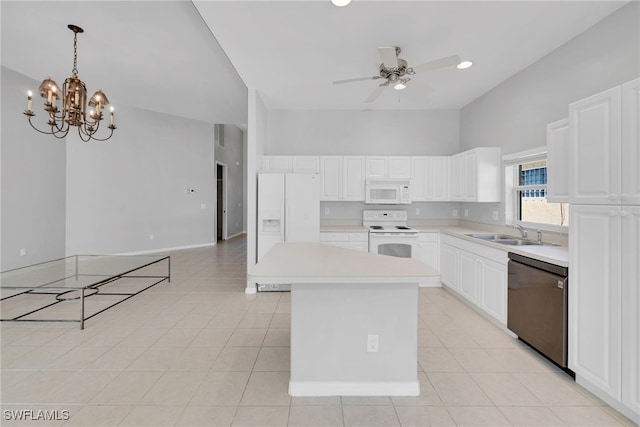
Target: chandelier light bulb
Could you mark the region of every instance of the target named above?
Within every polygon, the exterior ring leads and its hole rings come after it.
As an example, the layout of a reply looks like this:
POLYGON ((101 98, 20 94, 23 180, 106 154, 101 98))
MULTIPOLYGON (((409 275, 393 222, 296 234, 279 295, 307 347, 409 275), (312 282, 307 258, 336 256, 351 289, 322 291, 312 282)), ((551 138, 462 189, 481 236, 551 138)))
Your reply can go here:
POLYGON ((469 60, 462 60, 457 66, 458 69, 466 69, 472 66, 473 64, 473 62, 469 60))
POLYGON ((335 6, 339 7, 343 7, 349 5, 351 2, 351 0, 331 0, 331 3, 335 6))

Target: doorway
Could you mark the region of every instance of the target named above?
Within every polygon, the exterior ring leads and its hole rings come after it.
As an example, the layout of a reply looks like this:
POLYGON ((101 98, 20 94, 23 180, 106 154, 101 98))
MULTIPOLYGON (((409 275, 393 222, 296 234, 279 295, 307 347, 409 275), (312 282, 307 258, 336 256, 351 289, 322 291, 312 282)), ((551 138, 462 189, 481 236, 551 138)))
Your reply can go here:
POLYGON ((227 165, 220 162, 216 162, 216 231, 217 241, 227 240, 227 165))

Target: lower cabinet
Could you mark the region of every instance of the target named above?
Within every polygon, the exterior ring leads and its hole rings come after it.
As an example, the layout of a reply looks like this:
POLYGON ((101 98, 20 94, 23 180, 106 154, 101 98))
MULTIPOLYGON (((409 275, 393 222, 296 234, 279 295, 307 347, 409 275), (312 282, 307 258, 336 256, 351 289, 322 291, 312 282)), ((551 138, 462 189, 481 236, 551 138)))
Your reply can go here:
POLYGON ((338 247, 368 252, 368 232, 320 232, 320 243, 326 244, 338 247))
POLYGON ((507 265, 508 261, 507 252, 485 246, 447 235, 441 235, 441 279, 442 283, 465 298, 501 323, 506 324, 507 314, 507 265))

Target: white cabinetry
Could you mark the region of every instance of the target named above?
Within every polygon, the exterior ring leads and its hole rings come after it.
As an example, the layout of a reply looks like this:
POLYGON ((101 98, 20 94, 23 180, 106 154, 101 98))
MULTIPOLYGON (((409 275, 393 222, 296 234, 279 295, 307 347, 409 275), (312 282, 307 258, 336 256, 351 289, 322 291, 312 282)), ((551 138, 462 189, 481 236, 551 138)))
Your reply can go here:
POLYGON ((547 192, 546 197, 547 201, 556 203, 569 201, 569 166, 570 162, 569 145, 569 138, 568 119, 564 119, 547 125, 546 130, 547 156, 547 192))
POLYGON ((342 176, 342 156, 321 156, 320 161, 321 195, 319 200, 323 201, 337 201, 342 200, 343 181, 342 176))
POLYGON ((497 202, 501 201, 501 152, 500 148, 494 147, 482 147, 460 153, 451 157, 451 183, 452 199, 456 201, 475 202, 497 202))
POLYGON ((263 172, 268 173, 320 173, 319 156, 270 156, 263 156, 263 172))
POLYGON ((386 178, 399 179, 411 179, 411 157, 407 156, 366 156, 366 179, 382 179, 386 178))
POLYGON ((287 173, 292 172, 292 156, 263 156, 263 172, 268 173, 287 173))
POLYGON ((507 313, 507 268, 508 258, 506 252, 462 239, 447 235, 441 235, 441 280, 447 287, 451 288, 501 323, 506 325, 507 313))
POLYGON ((343 183, 342 200, 349 201, 365 201, 365 156, 343 156, 342 167, 343 183))
POLYGON ((368 232, 320 232, 320 242, 328 245, 361 251, 368 252, 368 232))
POLYGON ((570 105, 569 116, 571 166, 570 181, 570 217, 571 231, 569 239, 570 256, 569 315, 569 366, 576 374, 576 381, 636 422, 640 422, 640 310, 640 264, 638 260, 640 251, 640 185, 638 169, 640 169, 639 126, 639 79, 600 93, 570 105))
POLYGON ((411 183, 412 201, 449 201, 449 157, 443 156, 415 156, 411 158, 411 183))
MULTIPOLYGON (((440 248, 439 245, 439 232, 419 232, 419 260, 435 270, 440 270, 439 263, 440 248)), ((424 287, 441 286, 438 284, 428 284, 420 284, 420 286, 424 287)))

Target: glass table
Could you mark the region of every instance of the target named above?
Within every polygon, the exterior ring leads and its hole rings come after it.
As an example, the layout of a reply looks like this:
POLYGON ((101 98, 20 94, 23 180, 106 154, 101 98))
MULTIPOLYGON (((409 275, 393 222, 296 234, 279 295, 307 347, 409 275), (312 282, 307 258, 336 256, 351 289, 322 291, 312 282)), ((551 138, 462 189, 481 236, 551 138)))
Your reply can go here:
POLYGON ((2 321, 21 321, 44 322, 48 321, 79 322, 80 328, 84 330, 84 322, 102 312, 164 281, 170 282, 171 269, 170 256, 162 255, 75 255, 68 257, 11 270, 0 273, 0 292, 2 292, 2 321), (26 312, 15 312, 9 307, 3 307, 9 299, 17 300, 29 296, 39 296, 35 305, 28 303, 16 304, 25 308, 26 312), (77 310, 78 316, 72 319, 61 317, 60 310, 55 310, 59 305, 78 300, 77 310), (94 299, 103 296, 108 296, 99 306, 97 310, 89 314, 85 314, 86 302, 88 298, 94 299), (46 312, 54 312, 57 318, 46 318, 46 312), (11 313, 7 318, 3 315, 7 312, 11 313))

